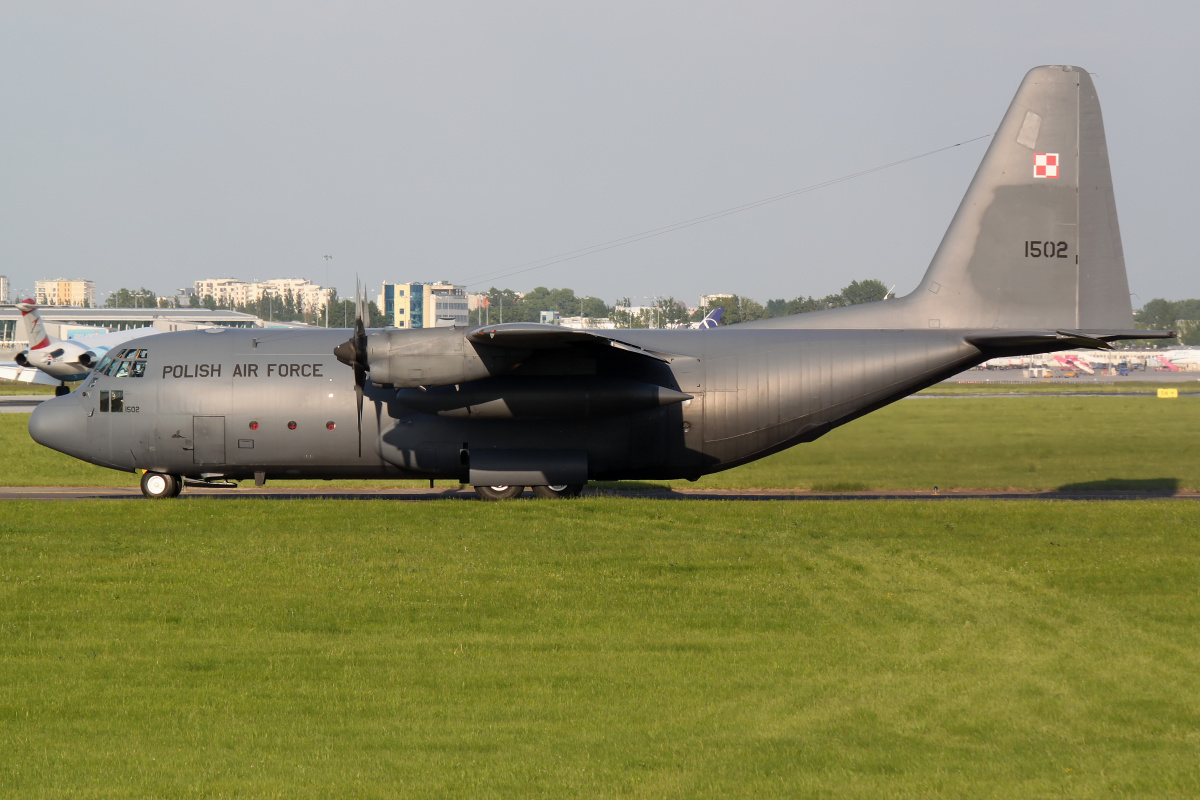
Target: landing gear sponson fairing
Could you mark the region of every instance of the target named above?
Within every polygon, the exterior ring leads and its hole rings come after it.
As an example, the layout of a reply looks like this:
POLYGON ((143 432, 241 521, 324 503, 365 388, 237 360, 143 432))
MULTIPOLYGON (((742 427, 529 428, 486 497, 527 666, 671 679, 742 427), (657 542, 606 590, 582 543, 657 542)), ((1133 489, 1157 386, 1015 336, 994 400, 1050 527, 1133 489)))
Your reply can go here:
POLYGON ((303 478, 438 478, 470 483, 486 497, 503 498, 532 485, 541 496, 571 496, 588 480, 695 478, 742 464, 801 443, 990 358, 1106 346, 1110 341, 1172 334, 1134 330, 1099 104, 1086 70, 1048 65, 1026 75, 920 286, 905 298, 706 330, 573 330, 534 324, 382 331, 300 331, 224 330, 159 334, 110 354, 78 391, 43 403, 31 416, 30 433, 38 442, 83 460, 120 470, 143 471, 143 490, 150 496, 177 495, 182 480, 221 481, 303 478))

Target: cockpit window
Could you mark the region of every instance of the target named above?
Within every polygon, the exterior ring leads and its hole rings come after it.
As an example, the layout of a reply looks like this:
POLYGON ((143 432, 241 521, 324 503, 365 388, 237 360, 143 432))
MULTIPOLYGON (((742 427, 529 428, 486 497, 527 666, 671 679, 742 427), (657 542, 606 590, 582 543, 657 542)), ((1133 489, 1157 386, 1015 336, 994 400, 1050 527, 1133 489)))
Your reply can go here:
POLYGON ((118 378, 131 377, 142 378, 145 374, 148 353, 148 349, 127 348, 106 354, 97 365, 93 371, 93 376, 104 375, 118 378))
POLYGON ((121 412, 124 410, 122 390, 100 390, 99 408, 100 412, 104 413, 115 412, 121 412))

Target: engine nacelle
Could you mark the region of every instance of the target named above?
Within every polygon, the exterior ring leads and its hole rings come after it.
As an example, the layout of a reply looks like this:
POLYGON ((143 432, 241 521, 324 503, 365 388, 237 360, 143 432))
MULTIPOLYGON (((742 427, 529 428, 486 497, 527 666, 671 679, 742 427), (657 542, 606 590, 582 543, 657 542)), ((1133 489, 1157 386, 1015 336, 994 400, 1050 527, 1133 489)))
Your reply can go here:
POLYGON ((462 328, 430 328, 426 329, 390 330, 368 335, 366 356, 371 382, 377 385, 410 388, 422 386, 444 386, 464 383, 504 373, 514 368, 530 356, 530 350, 479 347, 466 339, 462 328))
POLYGON ((26 367, 30 365, 28 357, 28 350, 24 350, 17 353, 14 359, 19 366, 26 367))

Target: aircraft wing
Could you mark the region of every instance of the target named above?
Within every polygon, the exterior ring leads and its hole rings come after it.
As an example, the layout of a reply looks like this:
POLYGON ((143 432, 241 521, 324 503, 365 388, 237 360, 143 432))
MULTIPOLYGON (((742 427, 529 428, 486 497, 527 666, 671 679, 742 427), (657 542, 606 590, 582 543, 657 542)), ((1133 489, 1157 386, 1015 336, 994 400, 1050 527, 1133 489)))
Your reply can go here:
POLYGON ((574 329, 539 323, 507 323, 477 327, 466 334, 468 340, 478 345, 529 350, 561 349, 571 347, 595 348, 611 347, 668 363, 677 354, 663 353, 646 349, 588 330, 574 329))
POLYGON ((23 367, 13 362, 2 362, 0 366, 0 378, 20 382, 57 386, 62 382, 34 367, 23 367))

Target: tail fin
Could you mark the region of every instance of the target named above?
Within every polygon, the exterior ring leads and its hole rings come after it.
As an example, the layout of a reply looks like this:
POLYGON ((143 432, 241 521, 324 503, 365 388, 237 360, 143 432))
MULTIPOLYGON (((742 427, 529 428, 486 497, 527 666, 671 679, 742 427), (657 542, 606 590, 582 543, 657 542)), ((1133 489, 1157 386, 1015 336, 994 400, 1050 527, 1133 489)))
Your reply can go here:
POLYGON ((28 331, 29 351, 38 350, 50 346, 53 340, 48 336, 37 312, 37 306, 31 298, 17 304, 17 308, 20 310, 28 331))
POLYGON ((717 327, 723 314, 724 307, 718 307, 709 312, 698 324, 698 329, 707 329, 717 327))
POLYGON ((1085 69, 1068 66, 1044 66, 1027 73, 918 289, 905 299, 928 310, 925 326, 958 328, 1127 329, 1134 327, 1101 112, 1093 83, 1085 69))
POLYGON ((927 328, 1027 330, 1128 330, 1134 327, 1101 113, 1092 80, 1085 70, 1070 66, 1045 66, 1032 69, 1024 78, 918 288, 903 298, 744 324, 753 327, 848 328, 927 328))

